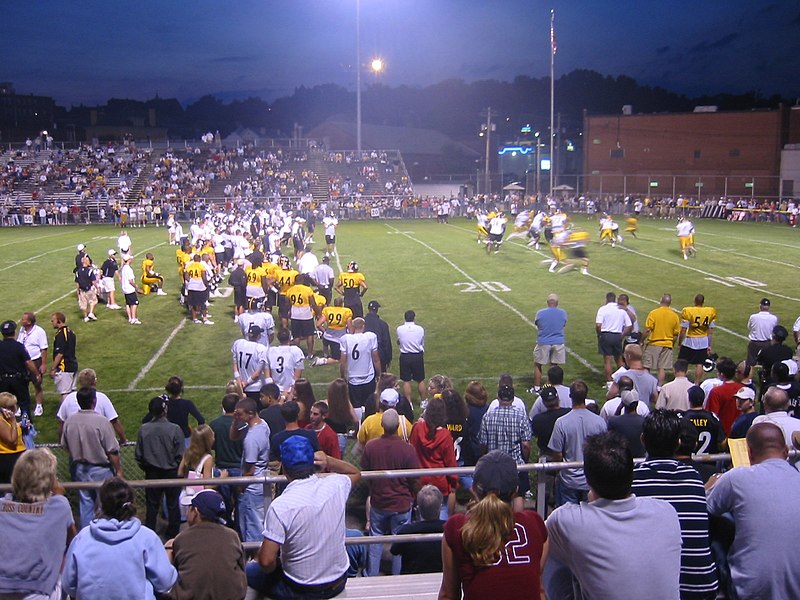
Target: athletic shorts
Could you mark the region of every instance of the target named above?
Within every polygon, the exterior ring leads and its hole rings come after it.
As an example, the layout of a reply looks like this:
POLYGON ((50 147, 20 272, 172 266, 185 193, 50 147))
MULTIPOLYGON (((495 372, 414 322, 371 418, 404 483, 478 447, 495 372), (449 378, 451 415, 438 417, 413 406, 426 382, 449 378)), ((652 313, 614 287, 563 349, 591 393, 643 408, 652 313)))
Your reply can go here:
POLYGON ((327 350, 328 356, 336 360, 340 360, 341 354, 340 343, 337 341, 330 340, 323 338, 323 348, 327 350))
POLYGON ((424 353, 401 353, 399 359, 400 379, 405 382, 413 381, 420 382, 425 379, 424 358, 424 353))
POLYGON ((674 362, 673 348, 669 347, 651 345, 647 345, 644 350, 643 357, 643 366, 647 369, 658 369, 671 370, 674 362))
POLYGON ((86 310, 90 304, 97 304, 97 295, 94 288, 87 290, 78 290, 78 302, 80 310, 86 310))
POLYGON ((204 290, 202 291, 188 290, 188 304, 195 307, 204 308, 208 297, 208 292, 204 290))
POLYGON ((327 235, 325 237, 326 244, 330 245, 334 245, 335 243, 335 235, 331 236, 327 235))
POLYGON ((72 372, 56 372, 54 375, 54 382, 56 390, 59 394, 64 395, 76 390, 76 373, 72 372))
POLYGON ((291 302, 288 297, 283 295, 279 295, 278 300, 279 317, 282 318, 289 319, 291 314, 291 302))
POLYGON ((314 319, 291 319, 291 332, 293 338, 305 338, 314 335, 315 330, 314 319))
POLYGON ((708 357, 708 348, 694 349, 684 345, 680 347, 678 358, 686 360, 689 364, 694 365, 703 364, 708 357))
POLYGON ((598 338, 598 352, 604 356, 612 356, 616 359, 622 355, 622 333, 601 332, 598 338))
POLYGON ((541 345, 537 344, 534 349, 534 362, 539 365, 556 364, 565 364, 566 360, 566 352, 564 344, 545 344, 541 345))
POLYGON ((115 283, 113 277, 103 277, 100 281, 101 290, 107 293, 115 291, 115 283))
MULTIPOLYGON (((372 412, 374 412, 374 404, 375 382, 373 381, 363 384, 356 384, 348 383, 348 389, 350 401, 354 408, 364 408, 368 406, 373 406, 372 412)), ((371 414, 369 410, 367 412, 371 414)))
POLYGON ((247 304, 247 300, 246 291, 241 288, 234 288, 233 296, 234 302, 235 307, 245 307, 247 304))
POLYGON ((139 304, 137 293, 135 291, 131 293, 124 294, 126 306, 135 306, 139 304))
POLYGON ((502 240, 502 234, 497 234, 489 233, 488 236, 490 241, 495 242, 501 242, 502 240))
POLYGON ((576 247, 578 248, 573 248, 571 251, 572 257, 578 259, 584 259, 587 257, 587 253, 585 248, 581 247, 576 247))

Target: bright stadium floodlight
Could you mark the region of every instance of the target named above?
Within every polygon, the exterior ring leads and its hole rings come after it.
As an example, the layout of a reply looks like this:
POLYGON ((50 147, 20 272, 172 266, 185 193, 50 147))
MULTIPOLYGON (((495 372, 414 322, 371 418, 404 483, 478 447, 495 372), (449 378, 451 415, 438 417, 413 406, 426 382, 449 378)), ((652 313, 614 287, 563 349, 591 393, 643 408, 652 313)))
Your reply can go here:
POLYGON ((384 62, 381 58, 377 57, 371 61, 370 66, 371 71, 376 74, 380 73, 384 70, 385 66, 384 62))

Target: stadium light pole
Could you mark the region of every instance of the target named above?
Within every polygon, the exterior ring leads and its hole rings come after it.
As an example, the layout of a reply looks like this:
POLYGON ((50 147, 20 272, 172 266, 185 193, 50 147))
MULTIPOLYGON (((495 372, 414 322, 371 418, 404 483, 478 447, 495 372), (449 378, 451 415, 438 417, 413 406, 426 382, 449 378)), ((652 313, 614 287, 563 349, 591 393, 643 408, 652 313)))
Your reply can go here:
POLYGON ((362 119, 361 96, 361 69, 360 36, 360 0, 356 0, 356 68, 357 80, 356 84, 357 88, 356 125, 356 129, 358 160, 361 161, 362 143, 362 119))

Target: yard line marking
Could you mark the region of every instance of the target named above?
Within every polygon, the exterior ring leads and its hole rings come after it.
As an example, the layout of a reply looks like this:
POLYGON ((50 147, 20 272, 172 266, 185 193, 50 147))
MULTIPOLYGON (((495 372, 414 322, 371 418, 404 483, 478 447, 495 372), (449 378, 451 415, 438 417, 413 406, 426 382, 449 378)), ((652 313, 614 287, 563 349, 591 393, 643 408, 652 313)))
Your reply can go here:
MULTIPOLYGON (((660 257, 654 256, 622 246, 618 246, 622 250, 661 262, 677 267, 681 267, 696 272, 705 276, 712 277, 725 280, 725 276, 717 275, 692 266, 669 260, 660 257)), ((773 296, 796 302, 800 302, 800 298, 796 298, 778 293, 779 292, 769 291, 763 288, 759 288, 745 284, 738 280, 732 280, 732 282, 748 289, 759 291, 759 293, 768 293, 773 296)))
MULTIPOLYGON (((28 242, 53 237, 74 233, 76 230, 70 230, 59 233, 51 234, 37 237, 29 238, 25 238, 21 240, 17 240, 13 242, 8 242, 0 245, 0 247, 5 247, 5 246, 18 244, 24 242, 28 242)), ((78 229, 79 232, 85 231, 85 229, 78 229)))
MULTIPOLYGON (((602 278, 590 272, 588 276, 614 288, 618 289, 627 294, 639 298, 657 305, 660 304, 660 300, 653 299, 624 288, 620 285, 602 278)), ((737 338, 747 340, 747 336, 741 334, 737 332, 721 326, 716 325, 715 329, 726 333, 737 338)), ((547 257, 547 254, 540 250, 536 250, 520 243, 512 242, 512 244, 523 248, 535 254, 547 257)), ((670 308, 679 315, 681 311, 675 308, 670 308)), ((466 231, 463 227, 453 226, 466 231)))
POLYGON ((128 386, 128 391, 134 391, 137 385, 146 375, 164 353, 171 342, 174 338, 186 324, 187 320, 186 319, 182 319, 169 335, 157 352, 156 352, 128 386))
MULTIPOLYGON (((764 244, 777 246, 797 250, 798 246, 794 245, 786 244, 759 239, 752 241, 756 241, 760 244, 764 244)), ((707 235, 709 236, 730 238, 729 235, 720 234, 703 231, 699 234, 703 237, 707 235)))
POLYGON ((731 249, 725 249, 713 246, 709 244, 702 243, 698 243, 697 246, 713 249, 713 251, 718 251, 737 256, 739 256, 754 260, 783 266, 795 269, 800 269, 798 265, 755 256, 744 253, 731 249))
POLYGON ((75 247, 71 245, 69 246, 60 248, 49 251, 29 258, 11 265, 1 268, 0 267, 0 272, 19 266, 29 262, 34 261, 40 258, 57 252, 60 252, 75 247))
POLYGON ((76 290, 71 290, 66 293, 52 301, 40 308, 34 311, 36 315, 52 305, 76 293, 76 290))
MULTIPOLYGON (((470 281, 475 284, 480 286, 480 283, 460 267, 450 260, 445 255, 429 245, 407 233, 401 232, 396 228, 387 224, 386 226, 403 236, 419 244, 438 256, 470 281)), ((500 304, 508 309, 518 316, 523 322, 535 329, 535 324, 523 313, 516 308, 505 301, 494 292, 486 288, 481 286, 484 291, 492 298, 500 304)), ((568 347, 565 347, 567 353, 585 367, 597 374, 601 372, 587 360, 576 353, 568 347)))

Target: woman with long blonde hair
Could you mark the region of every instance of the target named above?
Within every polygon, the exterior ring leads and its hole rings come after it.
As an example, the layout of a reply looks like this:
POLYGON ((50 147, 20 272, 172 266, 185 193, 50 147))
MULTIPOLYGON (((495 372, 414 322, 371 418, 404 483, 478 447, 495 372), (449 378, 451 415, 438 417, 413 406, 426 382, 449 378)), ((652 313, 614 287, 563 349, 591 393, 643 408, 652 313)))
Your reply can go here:
POLYGON ((479 459, 476 466, 472 490, 474 498, 465 515, 460 513, 450 517, 445 525, 442 543, 443 575, 439 596, 440 600, 458 599, 462 597, 466 600, 487 598, 516 600, 521 597, 539 597, 541 571, 546 558, 545 543, 548 535, 542 518, 534 511, 513 511, 512 501, 517 491, 519 482, 516 463, 511 456, 496 449, 479 459))
POLYGON ((209 425, 203 424, 194 429, 191 434, 189 445, 185 452, 178 468, 178 475, 181 477, 186 477, 189 471, 197 472, 198 478, 210 478, 213 476, 214 464, 214 458, 212 453, 215 437, 214 433, 209 425))

